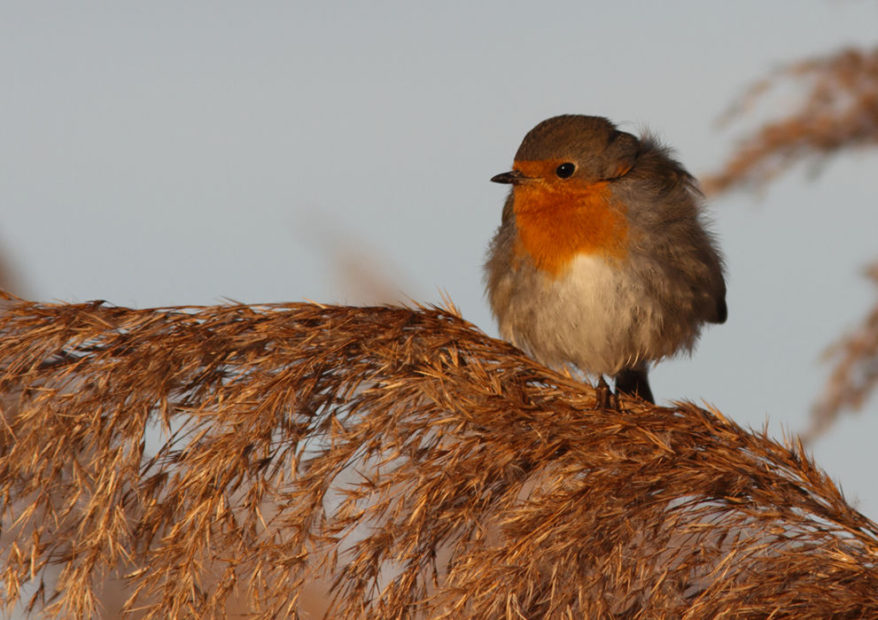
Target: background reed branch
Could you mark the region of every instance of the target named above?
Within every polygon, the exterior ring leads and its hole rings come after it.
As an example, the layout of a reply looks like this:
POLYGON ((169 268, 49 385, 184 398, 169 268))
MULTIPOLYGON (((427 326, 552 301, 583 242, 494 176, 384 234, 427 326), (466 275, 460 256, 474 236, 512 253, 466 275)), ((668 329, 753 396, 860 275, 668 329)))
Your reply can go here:
POLYGON ((753 115, 755 107, 773 91, 789 85, 804 91, 803 96, 782 107, 785 113, 766 122, 758 129, 749 131, 740 141, 721 169, 703 178, 705 190, 709 193, 761 187, 795 164, 804 160, 820 163, 844 150, 878 146, 878 48, 866 49, 846 48, 827 55, 810 58, 783 67, 754 84, 731 106, 722 119, 723 124, 753 115))
MULTIPOLYGON (((873 148, 878 144, 878 47, 860 49, 847 48, 799 61, 783 67, 754 84, 724 115, 723 123, 754 117, 757 106, 784 87, 791 86, 801 94, 781 108, 784 113, 763 123, 760 127, 748 130, 721 168, 703 179, 707 193, 716 194, 741 189, 761 189, 795 164, 805 161, 811 162, 813 173, 833 157, 846 151, 873 148)), ((833 368, 821 395, 812 410, 810 427, 802 434, 803 440, 810 441, 826 433, 844 412, 860 410, 873 394, 878 383, 878 305, 874 305, 859 324, 840 337, 828 350, 825 357, 833 362, 833 368)), ((874 263, 865 270, 871 280, 878 281, 878 263, 874 263)), ((827 205, 827 223, 832 222, 834 205, 827 205)))

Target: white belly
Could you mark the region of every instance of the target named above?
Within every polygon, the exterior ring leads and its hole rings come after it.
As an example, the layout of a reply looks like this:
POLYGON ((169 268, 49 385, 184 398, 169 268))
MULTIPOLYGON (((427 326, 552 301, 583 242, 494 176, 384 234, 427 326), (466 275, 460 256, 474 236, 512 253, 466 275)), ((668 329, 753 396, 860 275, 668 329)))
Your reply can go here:
POLYGON ((572 364, 589 373, 612 375, 639 362, 656 360, 674 353, 680 349, 690 349, 698 334, 700 322, 694 318, 690 297, 663 273, 646 264, 635 265, 628 261, 616 261, 593 255, 581 255, 575 259, 564 273, 556 278, 531 268, 525 268, 505 279, 502 286, 507 286, 507 308, 496 308, 502 335, 537 359, 551 366, 572 364))

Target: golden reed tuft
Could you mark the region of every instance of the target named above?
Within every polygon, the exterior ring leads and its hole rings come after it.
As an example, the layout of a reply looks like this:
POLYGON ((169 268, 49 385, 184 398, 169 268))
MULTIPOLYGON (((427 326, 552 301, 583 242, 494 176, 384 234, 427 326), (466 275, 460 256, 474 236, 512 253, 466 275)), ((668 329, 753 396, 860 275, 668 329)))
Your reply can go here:
MULTIPOLYGON (((848 332, 827 350, 825 357, 834 362, 834 367, 823 393, 812 412, 812 424, 802 439, 813 439, 825 433, 838 419, 844 410, 860 410, 878 388, 878 303, 875 303, 859 325, 848 332)), ((866 274, 878 290, 878 261, 867 268, 866 274)))
POLYGON ((848 505, 835 485, 809 461, 799 445, 784 446, 689 403, 663 408, 624 398, 621 411, 596 410, 594 389, 540 366, 504 342, 487 337, 455 314, 435 308, 338 307, 310 304, 242 305, 134 310, 96 303, 48 305, 9 299, 0 319, 0 384, 4 425, 0 434, 0 494, 3 504, 2 580, 5 603, 16 604, 27 581, 37 585, 31 604, 53 616, 79 617, 98 614, 98 589, 106 575, 125 572, 125 609, 138 617, 222 617, 229 601, 260 618, 294 616, 310 581, 329 577, 336 597, 328 617, 534 618, 545 617, 696 618, 721 617, 878 616, 878 526, 848 505))
MULTIPOLYGON (((803 61, 784 67, 753 85, 725 115, 723 122, 742 117, 773 88, 792 81, 809 91, 791 114, 769 122, 747 136, 720 170, 702 178, 704 190, 709 194, 743 188, 760 188, 797 162, 806 159, 819 161, 847 148, 878 145, 878 48, 868 49, 845 49, 832 54, 803 61)), ((787 101, 782 109, 789 109, 787 101)))
MULTIPOLYGON (((804 91, 799 104, 792 107, 792 111, 765 123, 758 130, 750 131, 721 169, 703 179, 706 191, 714 194, 740 189, 760 189, 795 164, 803 160, 820 163, 847 149, 878 146, 878 47, 869 49, 847 49, 787 65, 753 85, 725 115, 724 122, 747 117, 758 102, 767 98, 769 92, 790 85, 804 91)), ((803 441, 810 441, 825 433, 840 417, 845 410, 859 410, 878 387, 878 305, 874 305, 859 326, 833 344, 826 354, 835 364, 821 396, 813 408, 810 427, 802 436, 803 441)), ((868 276, 878 283, 878 262, 867 269, 868 276)), ((785 102, 781 109, 790 110, 789 103, 785 102)))

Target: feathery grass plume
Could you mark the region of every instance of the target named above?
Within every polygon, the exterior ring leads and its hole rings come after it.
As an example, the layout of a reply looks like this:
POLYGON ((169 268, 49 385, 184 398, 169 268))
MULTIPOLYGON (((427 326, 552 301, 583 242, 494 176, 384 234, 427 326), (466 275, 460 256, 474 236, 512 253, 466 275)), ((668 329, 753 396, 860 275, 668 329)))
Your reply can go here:
MULTIPOLYGON (((878 386, 878 303, 867 315, 859 327, 847 334, 827 351, 827 357, 835 361, 834 367, 821 399, 814 409, 812 416, 812 425, 804 437, 810 439, 821 435, 833 424, 844 410, 859 410, 878 386)), ((867 269, 867 275, 878 287, 878 261, 867 269)))
POLYGON ((0 435, 0 496, 3 508, 2 589, 6 604, 15 603, 26 581, 39 584, 47 567, 59 567, 58 579, 40 584, 33 605, 54 616, 79 617, 97 614, 94 587, 107 572, 126 571, 126 611, 149 617, 223 617, 233 596, 258 617, 294 616, 305 582, 329 577, 336 597, 328 617, 511 617, 802 617, 806 615, 878 616, 878 526, 848 505, 835 485, 809 461, 799 445, 782 446, 760 433, 747 432, 715 412, 684 403, 666 409, 623 397, 621 410, 597 410, 594 389, 538 365, 508 344, 488 337, 452 313, 435 308, 335 307, 312 304, 242 305, 134 310, 98 303, 50 305, 16 301, 0 317, 0 385, 4 422, 0 435), (149 428, 161 430, 161 440, 151 441, 149 428))
POLYGON ((870 50, 845 49, 829 56, 810 59, 786 67, 754 85, 728 113, 726 119, 740 117, 770 90, 785 82, 785 78, 792 78, 798 83, 807 85, 809 89, 800 106, 791 114, 770 122, 744 139, 720 171, 702 178, 706 193, 717 193, 737 188, 760 187, 801 159, 808 158, 823 159, 846 147, 878 145, 878 48, 870 50))
MULTIPOLYGON (((721 170, 703 178, 706 193, 718 193, 734 189, 762 187, 799 160, 810 158, 821 161, 846 148, 878 146, 878 48, 868 50, 845 49, 827 56, 803 61, 784 68, 755 84, 726 114, 725 120, 742 117, 750 112, 756 101, 764 99, 768 91, 788 82, 791 77, 794 83, 807 85, 810 89, 792 114, 770 122, 745 138, 721 170)), ((878 384, 876 335, 878 328, 878 304, 871 309, 863 326, 831 347, 829 357, 838 360, 821 396, 812 411, 811 426, 802 437, 807 442, 826 432, 845 409, 859 409, 878 384)))

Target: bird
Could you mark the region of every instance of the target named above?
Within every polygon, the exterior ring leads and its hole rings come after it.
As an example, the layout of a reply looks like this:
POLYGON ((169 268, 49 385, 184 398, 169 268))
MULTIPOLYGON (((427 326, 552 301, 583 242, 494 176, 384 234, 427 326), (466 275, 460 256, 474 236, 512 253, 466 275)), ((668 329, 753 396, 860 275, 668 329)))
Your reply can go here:
POLYGON ((546 119, 527 132, 515 155, 512 170, 492 177, 493 182, 512 185, 502 210, 501 223, 489 246, 485 269, 486 293, 502 337, 543 364, 556 368, 573 367, 599 380, 598 402, 607 406, 610 391, 604 376, 614 379, 616 396, 623 392, 655 403, 647 374, 654 363, 683 352, 691 353, 705 323, 722 324, 727 318, 724 260, 705 219, 704 199, 696 180, 674 157, 673 152, 647 131, 638 136, 620 130, 607 117, 567 114, 546 119))

